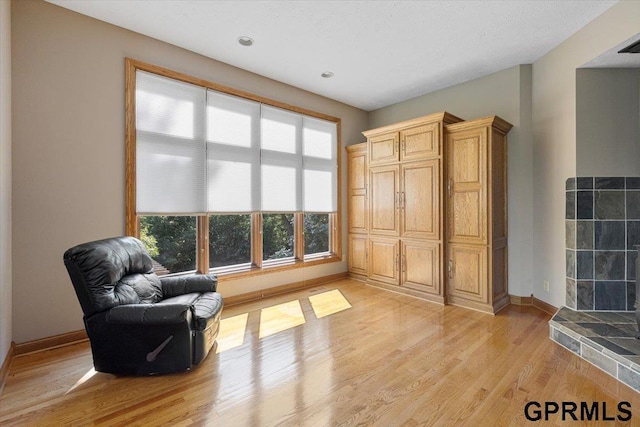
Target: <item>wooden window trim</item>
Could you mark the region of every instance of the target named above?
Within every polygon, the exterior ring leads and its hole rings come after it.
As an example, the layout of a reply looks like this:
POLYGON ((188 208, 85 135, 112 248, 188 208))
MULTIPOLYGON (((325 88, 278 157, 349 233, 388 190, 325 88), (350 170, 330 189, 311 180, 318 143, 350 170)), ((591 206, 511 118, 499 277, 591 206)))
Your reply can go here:
POLYGON ((300 212, 294 213, 294 256, 295 260, 300 261, 304 261, 304 213, 300 212))
MULTIPOLYGON (((125 231, 127 235, 139 237, 139 217, 136 212, 136 146, 135 113, 136 71, 140 70, 243 98, 308 116, 334 122, 337 127, 337 212, 330 214, 329 222, 330 244, 330 255, 304 260, 303 213, 295 213, 295 240, 294 259, 289 262, 263 267, 262 255, 262 222, 261 213, 252 213, 251 250, 251 267, 215 272, 224 279, 235 279, 333 262, 342 261, 342 239, 341 222, 342 202, 341 191, 342 187, 341 154, 341 119, 328 115, 249 93, 148 63, 125 57, 125 231)), ((209 249, 208 238, 209 218, 205 215, 198 215, 197 226, 197 273, 209 273, 209 249)))
POLYGON ((197 216, 196 238, 197 242, 197 255, 196 260, 197 273, 202 274, 207 273, 209 261, 209 216, 197 216))

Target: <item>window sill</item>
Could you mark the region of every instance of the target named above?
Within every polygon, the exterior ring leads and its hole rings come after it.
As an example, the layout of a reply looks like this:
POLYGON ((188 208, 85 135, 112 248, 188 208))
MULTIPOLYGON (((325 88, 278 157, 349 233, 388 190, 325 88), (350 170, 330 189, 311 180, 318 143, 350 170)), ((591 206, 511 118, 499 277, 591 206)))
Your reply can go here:
POLYGON ((339 257, 334 254, 326 254, 321 256, 310 258, 304 261, 291 259, 279 262, 274 262, 268 265, 262 267, 250 266, 226 270, 209 271, 214 274, 218 277, 219 282, 227 281, 277 272, 297 269, 328 263, 342 261, 339 257))
POLYGON ((160 278, 169 277, 175 277, 188 276, 197 274, 199 273, 195 270, 183 271, 173 273, 165 274, 158 274, 154 269, 154 273, 160 278))

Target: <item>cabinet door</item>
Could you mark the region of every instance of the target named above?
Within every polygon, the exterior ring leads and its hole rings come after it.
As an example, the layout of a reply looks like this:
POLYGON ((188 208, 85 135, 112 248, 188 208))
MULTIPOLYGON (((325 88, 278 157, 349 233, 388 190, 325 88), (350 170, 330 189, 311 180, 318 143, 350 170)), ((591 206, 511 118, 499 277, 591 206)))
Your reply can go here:
POLYGON ((487 248, 479 246, 454 244, 450 244, 448 248, 447 266, 448 284, 448 294, 452 296, 484 303, 488 301, 487 264, 487 248))
POLYGON ((447 178, 448 239, 450 242, 483 244, 487 244, 487 173, 486 169, 487 159, 487 127, 453 133, 447 135, 447 157, 448 161, 447 178))
POLYGON ((368 277, 371 279, 391 284, 398 285, 399 281, 399 240, 395 239, 384 239, 369 237, 369 262, 368 269, 369 273, 368 277))
POLYGON ((401 270, 401 285, 408 288, 437 295, 441 295, 440 259, 440 244, 436 242, 402 241, 401 270))
POLYGON ((385 134, 369 138, 368 143, 369 141, 370 158, 369 156, 370 165, 376 165, 397 162, 399 158, 399 135, 396 131, 391 133, 385 134))
POLYGON ((440 156, 440 138, 439 123, 433 123, 407 129, 402 131, 400 137, 401 143, 400 160, 419 160, 436 157, 440 156))
POLYGON ((433 240, 440 240, 440 174, 439 159, 413 163, 403 165, 400 172, 401 194, 400 198, 401 236, 408 237, 423 238, 433 240))
POLYGON ((369 212, 370 218, 370 233, 375 234, 393 236, 399 236, 399 215, 398 210, 400 194, 398 177, 399 175, 399 166, 370 167, 370 208, 369 212))
POLYGON ((367 237, 359 234, 349 235, 348 260, 349 271, 354 274, 367 275, 367 237))
POLYGON ((367 233, 368 224, 367 182, 368 178, 366 156, 367 158, 366 150, 349 152, 348 175, 348 215, 349 233, 367 233))

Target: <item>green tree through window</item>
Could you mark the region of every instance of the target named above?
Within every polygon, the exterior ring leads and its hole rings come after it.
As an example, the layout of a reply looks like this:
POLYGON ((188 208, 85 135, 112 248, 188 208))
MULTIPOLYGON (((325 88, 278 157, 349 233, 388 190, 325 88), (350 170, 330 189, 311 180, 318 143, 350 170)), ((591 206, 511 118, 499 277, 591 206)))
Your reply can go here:
POLYGON ((251 214, 243 215, 214 215, 209 217, 209 267, 213 268, 251 263, 251 214))
POLYGON ((294 214, 263 214, 263 260, 270 260, 286 258, 294 256, 294 214))
POLYGON ((319 253, 324 253, 329 252, 330 248, 329 243, 329 214, 304 214, 304 239, 305 243, 304 248, 304 254, 309 255, 319 253))
POLYGON ((196 270, 196 218, 192 216, 141 216, 140 221, 141 236, 153 258, 171 273, 196 270))

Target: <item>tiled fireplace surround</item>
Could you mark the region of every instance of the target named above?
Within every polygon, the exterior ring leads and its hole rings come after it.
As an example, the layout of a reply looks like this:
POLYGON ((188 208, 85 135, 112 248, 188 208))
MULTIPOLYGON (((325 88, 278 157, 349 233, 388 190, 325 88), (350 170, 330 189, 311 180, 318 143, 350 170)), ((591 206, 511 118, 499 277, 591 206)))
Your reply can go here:
POLYGON ((634 312, 636 268, 638 253, 633 246, 640 245, 640 177, 579 177, 568 179, 566 183, 566 307, 561 308, 550 321, 550 335, 551 339, 636 390, 640 392, 640 340, 636 339, 637 329, 634 312))
POLYGON ((579 311, 587 310, 632 311, 635 300, 635 266, 638 253, 633 246, 640 243, 640 178, 608 177, 580 177, 568 179, 566 185, 566 235, 566 306, 579 311))

